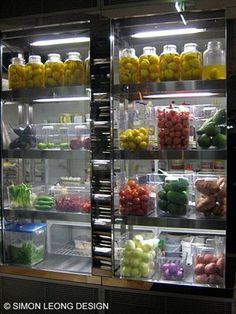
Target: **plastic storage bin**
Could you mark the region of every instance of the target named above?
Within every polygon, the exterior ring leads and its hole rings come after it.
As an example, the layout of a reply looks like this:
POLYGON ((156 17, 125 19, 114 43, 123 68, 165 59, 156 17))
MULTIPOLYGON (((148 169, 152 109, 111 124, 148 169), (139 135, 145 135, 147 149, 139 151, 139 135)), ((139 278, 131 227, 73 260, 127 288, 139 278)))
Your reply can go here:
POLYGON ((55 199, 51 192, 49 187, 47 186, 40 186, 36 188, 35 189, 36 196, 34 202, 34 207, 35 209, 44 211, 51 210, 54 208, 55 208, 55 199))
POLYGON ((196 106, 194 110, 196 135, 197 147, 199 149, 217 149, 217 150, 226 148, 227 138, 227 116, 226 111, 223 107, 218 109, 212 105, 204 106, 204 108, 201 106, 196 106))
POLYGON ((36 224, 31 223, 27 224, 11 224, 5 227, 5 233, 6 255, 8 263, 20 265, 25 265, 32 266, 40 262, 44 259, 45 255, 46 239, 46 229, 47 225, 43 223, 38 223, 36 224))
POLYGON ((126 179, 120 184, 119 197, 119 211, 121 215, 132 215, 145 216, 151 214, 155 210, 156 204, 156 186, 145 182, 141 183, 140 184, 138 176, 134 177, 136 178, 130 179, 126 179))
POLYGON ((56 209, 57 211, 66 212, 75 212, 88 213, 91 211, 90 192, 87 188, 79 187, 55 187, 54 190, 54 195, 56 203, 56 209))
POLYGON ((119 241, 120 253, 120 277, 143 278, 151 278, 155 271, 155 263, 156 257, 158 250, 158 245, 159 241, 153 233, 149 231, 145 232, 135 232, 129 232, 125 234, 121 237, 119 241))
POLYGON ((157 116, 158 138, 158 148, 163 149, 188 149, 189 145, 190 127, 190 112, 188 107, 182 106, 175 106, 172 105, 163 107, 157 110, 157 116))
POLYGON ((224 176, 206 175, 199 175, 195 181, 195 201, 196 215, 199 217, 225 217, 227 208, 226 199, 226 180, 224 176))
POLYGON ((185 274, 186 258, 187 258, 186 254, 182 254, 182 256, 180 257, 161 256, 157 258, 157 262, 158 266, 159 274, 161 280, 176 281, 183 281, 184 279, 185 274))
POLYGON ((8 189, 8 196, 9 204, 11 208, 30 209, 34 207, 34 202, 37 196, 36 193, 37 192, 35 188, 33 188, 31 184, 28 184, 22 183, 18 185, 11 184, 13 185, 8 186, 7 191, 8 189))

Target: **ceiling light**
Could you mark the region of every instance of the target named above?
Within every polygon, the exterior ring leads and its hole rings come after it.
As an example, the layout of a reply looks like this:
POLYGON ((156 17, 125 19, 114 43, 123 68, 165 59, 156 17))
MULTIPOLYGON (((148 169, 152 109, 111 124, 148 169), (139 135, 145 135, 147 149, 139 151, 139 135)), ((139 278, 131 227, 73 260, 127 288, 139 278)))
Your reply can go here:
POLYGON ((55 102, 64 102, 68 101, 66 102, 73 101, 83 101, 90 100, 90 97, 85 97, 85 96, 83 97, 67 97, 49 98, 35 99, 34 102, 42 103, 55 102))
POLYGON ((53 39, 45 40, 41 40, 33 42, 29 45, 34 46, 46 46, 62 44, 76 43, 80 43, 89 42, 90 40, 90 38, 88 37, 73 37, 71 38, 53 39))
POLYGON ((181 35, 198 33, 207 31, 203 28, 189 28, 185 27, 187 28, 174 29, 164 30, 155 31, 141 32, 131 35, 131 37, 136 38, 146 38, 157 37, 172 36, 181 35))
POLYGON ((193 92, 191 93, 181 93, 163 94, 151 95, 143 96, 143 98, 147 99, 164 98, 178 98, 195 97, 204 97, 215 96, 219 95, 218 93, 204 92, 193 92))

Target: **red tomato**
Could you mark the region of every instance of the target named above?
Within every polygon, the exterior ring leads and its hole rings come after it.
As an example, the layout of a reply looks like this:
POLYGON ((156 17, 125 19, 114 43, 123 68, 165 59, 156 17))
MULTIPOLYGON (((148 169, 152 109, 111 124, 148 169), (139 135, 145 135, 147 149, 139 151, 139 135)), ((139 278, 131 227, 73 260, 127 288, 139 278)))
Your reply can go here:
POLYGON ((140 187, 138 191, 139 196, 146 195, 148 193, 144 187, 140 187))
POLYGON ((126 195, 125 191, 123 190, 122 189, 119 193, 119 196, 122 197, 126 195))
POLYGON ((165 136, 166 135, 169 134, 169 129, 165 128, 164 131, 165 136))
POLYGON ((120 200, 119 198, 120 205, 125 205, 126 203, 126 198, 124 197, 120 197, 120 200))
POLYGON ((182 123, 184 127, 188 127, 189 125, 189 120, 188 119, 184 119, 182 122, 182 123))
POLYGON ((180 137, 181 136, 181 132, 180 131, 176 131, 175 133, 175 137, 180 137))
POLYGON ((181 123, 177 123, 175 126, 175 130, 178 131, 182 130, 183 127, 181 123))
POLYGON ((163 138, 165 134, 163 130, 159 132, 158 135, 159 138, 163 138))
POLYGON ((137 183, 136 184, 136 180, 131 179, 129 180, 128 181, 127 185, 132 189, 136 187, 137 183))
POLYGON ((149 200, 149 196, 147 195, 144 195, 140 196, 140 199, 142 203, 147 203, 149 200))
POLYGON ((189 129, 187 128, 183 128, 182 130, 182 134, 186 136, 190 135, 189 134, 189 129))
POLYGON ((166 124, 162 121, 158 121, 158 126, 159 128, 163 128, 165 125, 166 124))
POLYGON ((125 196, 126 203, 127 202, 132 202, 133 198, 132 196, 128 194, 128 195, 125 196))
POLYGON ((181 140, 179 137, 175 137, 173 140, 173 142, 175 145, 180 144, 181 140))
POLYGON ((135 197, 134 199, 133 197, 133 204, 137 204, 135 205, 140 204, 140 198, 139 197, 135 197))
POLYGON ((175 133, 174 132, 170 132, 169 136, 172 138, 176 137, 175 136, 175 133))
POLYGON ((166 144, 168 145, 172 144, 172 138, 170 137, 166 137, 165 140, 166 144))
POLYGON ((167 121, 165 127, 169 129, 173 126, 172 122, 171 121, 167 121))

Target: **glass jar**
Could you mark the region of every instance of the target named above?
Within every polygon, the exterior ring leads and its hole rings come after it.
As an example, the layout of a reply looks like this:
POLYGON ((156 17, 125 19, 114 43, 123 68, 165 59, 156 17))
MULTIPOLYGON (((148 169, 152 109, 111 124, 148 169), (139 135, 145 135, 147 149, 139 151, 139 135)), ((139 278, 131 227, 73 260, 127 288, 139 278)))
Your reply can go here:
POLYGON ((31 55, 30 57, 29 55, 29 60, 27 64, 26 65, 26 86, 27 88, 40 87, 44 87, 45 80, 44 82, 45 69, 44 65, 41 61, 41 56, 37 55, 31 55))
POLYGON ((25 78, 26 73, 25 66, 25 61, 22 55, 23 54, 18 54, 18 57, 15 57, 11 59, 11 63, 8 68, 8 75, 9 87, 10 89, 14 89, 25 88, 25 82, 26 76, 25 78))
POLYGON ((122 50, 120 54, 119 63, 119 79, 121 84, 128 84, 133 83, 137 84, 139 81, 139 60, 135 53, 135 49, 133 48, 127 48, 123 50, 122 50))
POLYGON ((85 71, 84 76, 85 76, 84 80, 84 84, 88 85, 89 83, 90 85, 90 51, 88 51, 88 56, 85 60, 84 67, 85 67, 85 71))
POLYGON ((82 85, 84 80, 84 63, 81 59, 80 54, 79 52, 69 52, 68 54, 68 58, 64 63, 65 79, 64 83, 68 86, 77 85, 82 85))
POLYGON ((158 137, 158 148, 163 149, 188 149, 189 145, 190 125, 190 113, 188 108, 184 106, 173 106, 171 105, 167 107, 162 107, 157 110, 157 115, 158 137))
POLYGON ((208 42, 207 49, 204 51, 203 56, 203 79, 207 80, 224 79, 226 78, 226 58, 225 51, 222 46, 222 43, 219 41, 211 41, 213 42, 208 42))
POLYGON ((180 78, 180 57, 176 50, 176 46, 174 45, 166 45, 163 47, 163 51, 160 57, 160 80, 163 81, 172 81, 179 80, 180 78))
POLYGON ((159 64, 159 58, 156 53, 156 48, 154 47, 144 47, 143 49, 143 53, 139 58, 140 81, 141 82, 158 82, 160 73, 159 64))
POLYGON ((184 50, 181 54, 180 58, 181 78, 183 80, 198 80, 202 79, 202 54, 197 49, 197 44, 195 43, 188 43, 184 45, 184 50))
POLYGON ((64 65, 62 61, 61 60, 60 54, 55 53, 51 53, 49 54, 48 55, 48 59, 45 64, 45 86, 48 87, 63 86, 64 84, 64 65))

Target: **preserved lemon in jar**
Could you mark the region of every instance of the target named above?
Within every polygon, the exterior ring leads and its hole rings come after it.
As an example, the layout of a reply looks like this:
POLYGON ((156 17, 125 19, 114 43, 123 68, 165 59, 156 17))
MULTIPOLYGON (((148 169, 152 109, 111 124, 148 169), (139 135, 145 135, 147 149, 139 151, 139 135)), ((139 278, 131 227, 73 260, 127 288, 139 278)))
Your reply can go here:
POLYGON ((87 86, 90 82, 90 53, 88 50, 88 56, 85 60, 84 67, 85 69, 84 78, 85 76, 84 80, 84 84, 87 84, 87 86))
POLYGON ((135 53, 135 49, 131 48, 127 48, 123 50, 122 49, 119 60, 119 80, 121 84, 125 84, 134 83, 136 84, 139 83, 139 60, 135 53))
POLYGON ((158 82, 159 80, 160 71, 159 66, 159 58, 156 53, 156 48, 154 47, 144 47, 143 49, 143 53, 139 58, 139 68, 140 78, 140 82, 158 82))
POLYGON ((163 81, 172 81, 179 80, 180 78, 180 57, 176 50, 176 46, 174 45, 166 45, 163 47, 163 51, 160 57, 160 80, 163 81))
POLYGON ((55 53, 51 53, 48 55, 48 59, 45 64, 45 85, 46 87, 50 87, 63 86, 64 84, 64 65, 62 61, 61 60, 60 54, 55 53))
POLYGON ((9 66, 8 70, 8 74, 9 88, 12 89, 16 89, 25 88, 26 76, 25 60, 24 59, 22 55, 23 54, 18 54, 18 57, 15 57, 11 59, 11 63, 9 66))
POLYGON ((219 41, 211 41, 213 42, 208 42, 208 45, 206 50, 204 51, 203 56, 203 79, 208 80, 226 79, 226 58, 225 51, 222 47, 222 43, 219 41))
POLYGON ((181 54, 180 58, 181 78, 183 80, 198 80, 202 79, 202 57, 201 53, 197 50, 197 44, 195 43, 188 43, 184 45, 184 50, 181 54))
POLYGON ((64 84, 68 86, 69 85, 82 85, 84 82, 84 62, 81 60, 79 52, 69 52, 68 54, 68 58, 64 63, 64 76, 65 74, 64 80, 64 84))
POLYGON ((44 83, 45 83, 44 79, 45 73, 45 69, 44 65, 41 61, 41 57, 38 55, 31 55, 30 57, 29 55, 29 60, 27 64, 26 65, 26 87, 29 88, 40 87, 44 87, 44 83))

